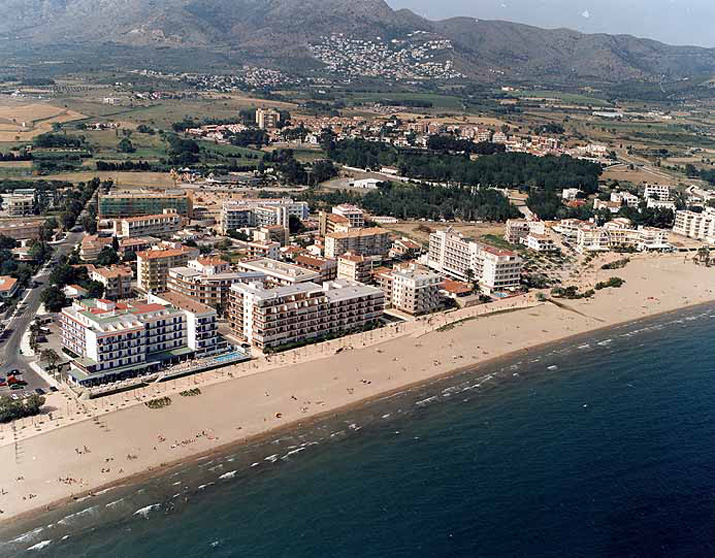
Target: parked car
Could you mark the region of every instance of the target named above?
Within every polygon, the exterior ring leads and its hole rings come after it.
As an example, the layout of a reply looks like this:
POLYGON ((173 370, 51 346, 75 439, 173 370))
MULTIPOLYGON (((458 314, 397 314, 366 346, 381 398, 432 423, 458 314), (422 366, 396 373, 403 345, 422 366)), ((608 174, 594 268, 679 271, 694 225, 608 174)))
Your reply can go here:
POLYGON ((46 393, 44 389, 42 388, 36 388, 35 391, 37 395, 44 395, 46 393))
POLYGON ((12 391, 16 391, 24 389, 24 386, 19 384, 14 384, 10 386, 10 388, 12 391))
POLYGON ((54 393, 60 391, 54 386, 50 386, 49 389, 50 392, 54 393))

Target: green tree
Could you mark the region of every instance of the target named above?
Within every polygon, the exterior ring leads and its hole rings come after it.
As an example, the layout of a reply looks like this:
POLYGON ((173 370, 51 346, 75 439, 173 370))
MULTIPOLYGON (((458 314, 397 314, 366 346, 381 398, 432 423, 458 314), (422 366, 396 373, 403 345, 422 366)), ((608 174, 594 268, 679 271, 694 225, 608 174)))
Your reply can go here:
POLYGON ((41 300, 49 312, 53 313, 60 312, 65 307, 69 305, 69 302, 63 291, 58 286, 51 286, 44 290, 41 296, 41 300))
POLYGON ((116 250, 109 246, 105 246, 101 251, 96 261, 98 266, 108 266, 116 264, 119 262, 119 258, 118 254, 116 250))
POLYGON ((136 149, 132 143, 131 140, 126 137, 119 142, 117 148, 118 152, 123 153, 127 153, 127 154, 136 152, 136 149))

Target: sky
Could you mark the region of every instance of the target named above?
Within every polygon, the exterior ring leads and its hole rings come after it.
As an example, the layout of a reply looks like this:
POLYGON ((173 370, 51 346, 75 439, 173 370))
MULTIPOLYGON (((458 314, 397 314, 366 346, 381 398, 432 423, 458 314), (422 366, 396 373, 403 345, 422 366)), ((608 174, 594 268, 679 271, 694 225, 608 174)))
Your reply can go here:
POLYGON ((529 24, 547 28, 566 27, 588 33, 621 33, 656 39, 671 44, 715 47, 715 0, 386 0, 394 8, 408 8, 430 19, 443 19, 455 16, 468 16, 485 19, 498 19, 529 24))

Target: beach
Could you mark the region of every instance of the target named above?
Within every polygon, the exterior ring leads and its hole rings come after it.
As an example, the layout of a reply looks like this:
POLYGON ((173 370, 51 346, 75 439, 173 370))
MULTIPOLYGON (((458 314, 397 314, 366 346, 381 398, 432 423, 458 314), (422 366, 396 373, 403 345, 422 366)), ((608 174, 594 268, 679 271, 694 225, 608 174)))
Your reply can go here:
POLYGON ((406 324, 392 336, 375 332, 350 342, 335 342, 327 348, 309 348, 271 357, 271 361, 221 369, 216 373, 156 385, 142 391, 77 403, 78 410, 67 408, 75 420, 45 420, 41 428, 16 431, 4 424, 0 441, 0 460, 5 474, 0 482, 1 519, 18 518, 37 510, 56 508, 66 502, 140 475, 159 473, 168 465, 306 421, 464 368, 473 368, 508 355, 595 330, 715 300, 715 271, 685 260, 682 255, 636 257, 623 269, 596 272, 581 278, 584 284, 617 276, 626 280, 624 287, 599 291, 593 299, 539 303, 534 296, 496 302, 490 315, 478 315, 471 309, 406 324), (169 396, 171 404, 160 409, 147 408, 145 400, 169 396), (200 395, 182 396, 178 392, 199 387, 200 395))

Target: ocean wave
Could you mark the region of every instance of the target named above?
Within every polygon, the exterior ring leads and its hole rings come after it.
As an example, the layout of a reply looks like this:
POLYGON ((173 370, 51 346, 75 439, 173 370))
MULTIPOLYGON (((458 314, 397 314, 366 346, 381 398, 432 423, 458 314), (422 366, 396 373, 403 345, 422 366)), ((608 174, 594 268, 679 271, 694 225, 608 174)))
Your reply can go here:
POLYGON ((115 506, 124 501, 124 498, 120 498, 120 499, 113 501, 105 505, 105 507, 110 508, 115 506))
POLYGON ((303 447, 299 447, 299 448, 292 450, 288 452, 282 457, 281 456, 281 460, 285 460, 289 458, 291 456, 299 453, 305 450, 307 448, 303 447))
POLYGON ((49 540, 44 540, 26 549, 28 551, 35 551, 44 549, 52 543, 52 539, 47 539, 49 540))
POLYGON ((39 527, 33 530, 22 534, 9 542, 13 543, 19 543, 28 542, 44 530, 44 527, 39 527))
POLYGON ((208 487, 216 483, 212 482, 208 482, 210 483, 203 484, 198 486, 197 489, 198 490, 203 490, 208 487))
POLYGON ((68 521, 91 513, 96 510, 96 506, 91 506, 73 514, 66 516, 56 523, 63 525, 67 525, 68 521))
POLYGON ((223 474, 218 479, 225 480, 234 478, 237 473, 237 469, 223 474))
POLYGON ((278 454, 274 454, 265 458, 264 460, 273 463, 275 463, 276 460, 277 462, 278 456, 279 458, 278 454))
POLYGON ((148 517, 151 512, 159 509, 161 505, 160 503, 156 503, 139 509, 135 511, 133 515, 142 517, 148 520, 148 517))

